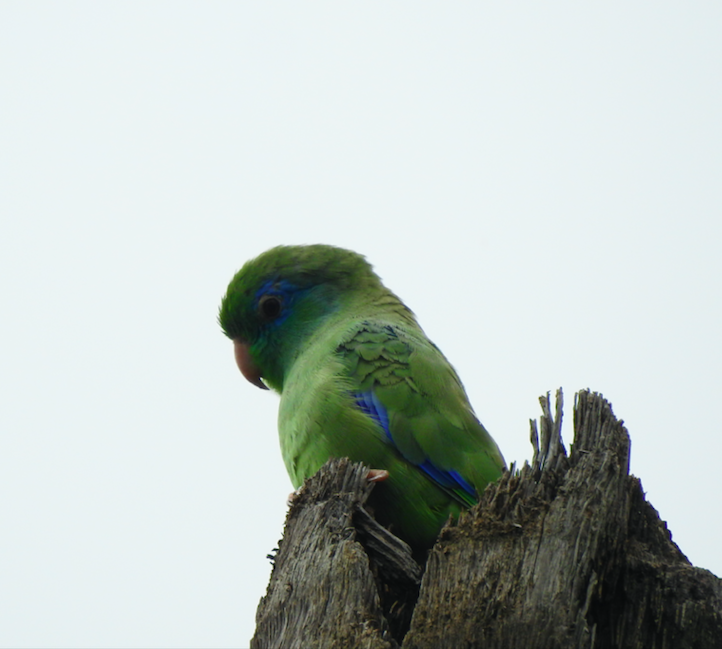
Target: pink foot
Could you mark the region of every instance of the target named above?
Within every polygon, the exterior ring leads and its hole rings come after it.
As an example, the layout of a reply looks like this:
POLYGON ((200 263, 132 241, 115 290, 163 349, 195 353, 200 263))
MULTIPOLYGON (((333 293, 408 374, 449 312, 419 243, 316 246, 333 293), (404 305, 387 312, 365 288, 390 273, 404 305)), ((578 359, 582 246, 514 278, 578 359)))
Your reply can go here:
MULTIPOLYGON (((389 478, 389 473, 387 470, 379 469, 370 469, 367 475, 368 482, 382 482, 389 478)), ((291 506, 300 493, 302 488, 302 487, 290 493, 287 498, 287 505, 291 506)))
POLYGON ((301 489, 301 488, 298 489, 290 493, 287 498, 287 506, 291 506, 300 493, 301 489))

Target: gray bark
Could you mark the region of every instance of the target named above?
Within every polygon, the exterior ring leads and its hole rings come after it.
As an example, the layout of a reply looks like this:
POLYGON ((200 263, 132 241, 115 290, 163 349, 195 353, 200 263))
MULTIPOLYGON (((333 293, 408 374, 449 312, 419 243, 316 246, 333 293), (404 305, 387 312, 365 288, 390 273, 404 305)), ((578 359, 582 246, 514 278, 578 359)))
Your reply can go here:
POLYGON ((519 471, 510 470, 484 492, 479 504, 443 530, 423 569, 414 562, 408 547, 376 523, 362 507, 372 488, 365 479, 367 467, 334 459, 309 481, 291 507, 266 596, 260 602, 252 648, 332 648, 437 649, 482 648, 567 649, 648 648, 653 649, 722 648, 722 581, 709 572, 692 566, 673 541, 667 528, 644 497, 639 479, 629 476, 629 435, 603 396, 586 391, 576 395, 574 413, 575 439, 569 456, 561 441, 561 392, 557 397, 557 414, 552 417, 548 396, 541 399, 543 414, 539 431, 532 421, 534 459, 519 471))

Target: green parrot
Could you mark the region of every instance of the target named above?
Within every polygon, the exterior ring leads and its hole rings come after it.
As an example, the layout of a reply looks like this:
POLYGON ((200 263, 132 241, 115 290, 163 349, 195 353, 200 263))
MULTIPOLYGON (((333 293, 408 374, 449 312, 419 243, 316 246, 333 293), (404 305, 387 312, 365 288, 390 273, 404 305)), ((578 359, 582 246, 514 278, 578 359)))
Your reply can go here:
POLYGON ((456 372, 438 348, 425 335, 411 310, 385 286, 362 255, 330 245, 277 246, 246 263, 230 282, 220 308, 219 321, 224 333, 233 341, 236 361, 244 377, 259 388, 275 390, 281 394, 278 422, 281 452, 294 489, 318 471, 330 457, 346 457, 374 468, 368 478, 379 480, 368 502, 377 520, 419 552, 431 547, 447 518, 476 503, 480 492, 499 477, 506 466, 497 445, 475 415, 456 372))

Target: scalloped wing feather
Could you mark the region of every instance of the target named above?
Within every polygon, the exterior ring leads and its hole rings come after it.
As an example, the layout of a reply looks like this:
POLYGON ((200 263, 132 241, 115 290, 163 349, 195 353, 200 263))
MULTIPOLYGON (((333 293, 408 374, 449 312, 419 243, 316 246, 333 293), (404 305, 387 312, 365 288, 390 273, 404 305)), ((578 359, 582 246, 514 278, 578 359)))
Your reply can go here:
POLYGON ((475 503, 477 493, 501 474, 505 463, 496 444, 475 416, 456 373, 438 348, 419 331, 381 321, 365 320, 353 329, 338 349, 357 389, 355 395, 357 406, 378 423, 385 433, 387 440, 410 462, 417 466, 443 490, 467 507, 475 503))

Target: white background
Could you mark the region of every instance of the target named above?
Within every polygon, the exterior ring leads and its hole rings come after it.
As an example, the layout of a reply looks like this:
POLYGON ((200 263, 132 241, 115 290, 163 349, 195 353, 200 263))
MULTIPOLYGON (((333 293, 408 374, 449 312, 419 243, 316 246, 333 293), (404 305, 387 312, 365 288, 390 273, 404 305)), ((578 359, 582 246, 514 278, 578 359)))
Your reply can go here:
POLYGON ((478 414, 511 462, 529 459, 528 419, 539 415, 537 396, 562 385, 567 398, 565 437, 570 442, 573 393, 584 386, 605 394, 632 437, 632 470, 691 562, 721 575, 720 473, 722 158, 722 13, 719 3, 612 2, 599 9, 577 3, 457 3, 3 2, 0 6, 0 283, 0 645, 17 647, 245 647, 253 632, 255 608, 270 575, 268 555, 281 535, 290 483, 282 466, 275 427, 277 398, 244 382, 215 320, 227 282, 245 260, 278 243, 333 243, 365 253, 389 286, 406 301, 458 370, 478 414))

